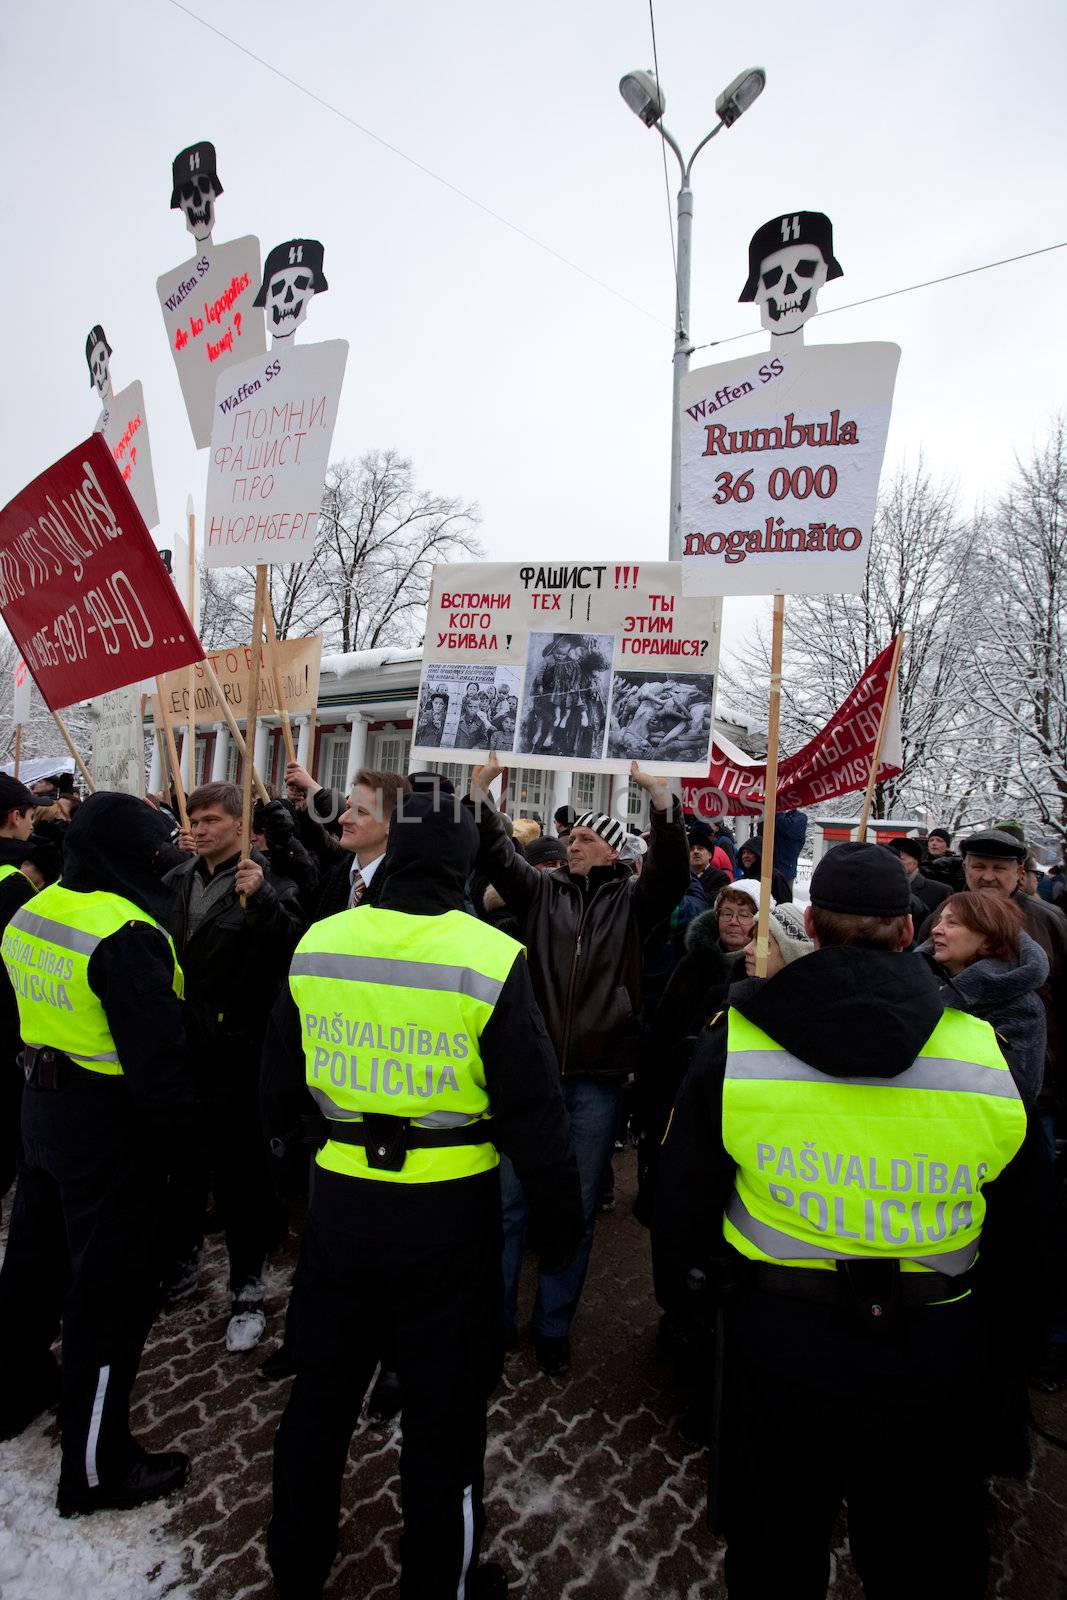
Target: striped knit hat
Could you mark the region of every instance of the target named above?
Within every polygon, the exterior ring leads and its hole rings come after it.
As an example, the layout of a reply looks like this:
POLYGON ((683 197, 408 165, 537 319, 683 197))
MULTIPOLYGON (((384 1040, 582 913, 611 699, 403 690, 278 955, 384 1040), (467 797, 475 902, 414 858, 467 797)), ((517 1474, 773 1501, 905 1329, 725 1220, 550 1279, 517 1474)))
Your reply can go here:
POLYGON ((590 811, 578 816, 573 826, 577 828, 587 828, 597 834, 615 851, 620 851, 626 837, 626 829, 621 820, 590 811))

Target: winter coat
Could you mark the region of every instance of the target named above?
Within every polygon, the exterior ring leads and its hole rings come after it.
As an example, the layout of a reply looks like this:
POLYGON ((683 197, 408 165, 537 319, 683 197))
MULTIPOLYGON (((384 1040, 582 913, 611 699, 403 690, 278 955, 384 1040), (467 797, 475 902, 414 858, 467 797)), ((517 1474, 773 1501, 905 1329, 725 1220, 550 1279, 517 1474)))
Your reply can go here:
POLYGON ((998 1034, 998 1040, 1027 1110, 1034 1108, 1041 1086, 1044 1068, 1046 1033, 1045 1010, 1035 992, 1048 976, 1048 959, 1041 947, 1024 932, 1020 932, 1018 959, 1012 962, 990 958, 979 959, 952 977, 937 963, 931 942, 919 946, 915 953, 927 959, 940 982, 944 1006, 962 1010, 989 1022, 998 1034))
POLYGON ((295 947, 306 925, 296 887, 291 880, 274 875, 264 857, 254 847, 249 855, 264 871, 264 885, 242 905, 232 883, 191 934, 189 930, 189 907, 194 874, 200 870, 199 858, 191 858, 167 874, 162 883, 174 894, 174 906, 167 923, 185 976, 185 999, 192 1032, 197 1044, 217 1058, 221 1054, 257 1059, 270 1011, 295 947))
POLYGON ((583 878, 563 868, 548 873, 536 870, 517 853, 494 807, 484 802, 480 808, 480 847, 475 870, 483 872, 518 919, 535 992, 564 1075, 616 1079, 630 1071, 640 1030, 642 941, 669 916, 685 895, 691 882, 687 839, 676 800, 669 813, 652 810, 649 848, 640 877, 618 861, 583 878))
POLYGON ((953 892, 945 883, 936 881, 928 877, 922 871, 918 871, 909 878, 909 887, 911 892, 924 906, 927 914, 933 912, 953 892))
POLYGON ((706 912, 710 903, 703 892, 701 877, 691 873, 689 889, 668 917, 650 932, 643 944, 643 1011, 646 1022, 655 1014, 670 978, 685 955, 687 933, 694 920, 706 912))
POLYGON ((952 852, 941 857, 924 856, 920 870, 926 879, 947 886, 950 893, 963 892, 966 888, 966 881, 962 855, 952 852))
MULTIPOLYGON (((738 850, 739 863, 742 878, 761 879, 762 835, 757 835, 741 845, 738 850)), ((776 904, 786 904, 792 901, 792 881, 775 866, 771 875, 770 893, 776 904)))

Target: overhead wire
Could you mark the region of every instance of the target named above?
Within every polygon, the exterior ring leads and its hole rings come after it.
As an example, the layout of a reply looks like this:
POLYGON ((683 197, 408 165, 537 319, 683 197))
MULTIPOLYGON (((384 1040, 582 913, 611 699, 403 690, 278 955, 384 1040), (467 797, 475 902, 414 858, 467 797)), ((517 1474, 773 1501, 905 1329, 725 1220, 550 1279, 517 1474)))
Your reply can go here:
POLYGON ((648 310, 556 249, 406 152, 215 25, 178 0, 166 0, 169 4, 306 97, 449 191, 594 285, 661 326, 668 326, 664 319, 648 310))
MULTIPOLYGON (((839 306, 816 312, 810 321, 873 303, 1025 260, 1067 247, 1067 240, 1016 255, 871 296, 839 306)), ((691 353, 720 346, 743 339, 758 336, 766 330, 757 329, 692 346, 691 353)))
MULTIPOLYGON (((674 278, 676 295, 676 320, 678 299, 678 261, 674 227, 674 216, 672 207, 665 139, 661 138, 661 150, 671 250, 672 273, 674 278)), ((654 0, 649 0, 649 9, 654 75, 657 87, 661 84, 660 77, 654 13, 654 0)))

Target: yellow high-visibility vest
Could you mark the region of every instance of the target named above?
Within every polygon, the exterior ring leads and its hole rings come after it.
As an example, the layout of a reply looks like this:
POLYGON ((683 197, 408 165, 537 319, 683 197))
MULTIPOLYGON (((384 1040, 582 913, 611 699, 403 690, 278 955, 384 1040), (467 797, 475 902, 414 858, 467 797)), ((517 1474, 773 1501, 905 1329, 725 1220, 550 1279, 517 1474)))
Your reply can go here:
MULTIPOLYGON (((330 1122, 352 1122, 374 1112, 410 1120, 417 1129, 460 1129, 489 1117, 489 1102, 479 1042, 507 977, 523 947, 502 933, 459 910, 436 916, 420 916, 363 906, 314 923, 297 947, 290 971, 290 990, 299 1012, 308 1085, 313 1098, 330 1122)), ((409 1151, 400 1171, 372 1167, 363 1147, 328 1138, 316 1159, 323 1168, 347 1175, 408 1184, 445 1181, 493 1169, 500 1159, 488 1136, 485 1142, 409 1151)))
POLYGON ((953 1009, 945 1011, 912 1066, 895 1078, 837 1077, 817 1070, 790 1053, 737 1011, 730 1009, 722 1113, 724 1146, 736 1164, 735 1184, 722 1224, 727 1243, 752 1260, 833 1271, 836 1260, 873 1257, 899 1259, 902 1271, 936 1271, 956 1277, 975 1261, 985 1212, 983 1186, 998 1176, 1022 1144, 1027 1116, 990 1024, 953 1009))
POLYGON ((87 982, 90 956, 105 939, 132 921, 157 927, 167 940, 174 962, 173 989, 181 999, 185 985, 169 934, 137 905, 121 896, 104 891, 78 892, 56 883, 41 890, 12 916, 4 932, 0 953, 14 989, 19 1011, 21 1036, 26 1045, 57 1049, 86 1070, 117 1077, 123 1072, 102 1003, 87 982))

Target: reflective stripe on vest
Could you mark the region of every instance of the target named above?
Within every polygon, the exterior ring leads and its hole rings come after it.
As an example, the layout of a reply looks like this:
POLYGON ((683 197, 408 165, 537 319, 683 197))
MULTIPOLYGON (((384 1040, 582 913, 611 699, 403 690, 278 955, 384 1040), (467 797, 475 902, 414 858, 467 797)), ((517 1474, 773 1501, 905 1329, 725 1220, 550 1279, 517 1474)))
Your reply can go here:
POLYGON ((135 904, 121 896, 100 891, 81 893, 56 884, 46 887, 12 916, 4 932, 0 953, 14 988, 19 1011, 21 1036, 26 1045, 55 1048, 87 1070, 118 1077, 123 1072, 102 1003, 88 983, 88 964, 93 953, 106 938, 133 921, 157 927, 167 940, 174 961, 173 990, 181 998, 184 988, 183 976, 167 932, 135 904))
MULTIPOLYGON (((478 1043, 521 946, 498 931, 458 910, 429 918, 365 906, 316 922, 298 945, 290 970, 290 989, 299 1012, 309 1091, 324 1115, 332 1121, 353 1122, 372 1112, 404 1117, 420 1128, 463 1127, 488 1117, 490 1107, 478 1043)), ((387 1182, 418 1183, 445 1181, 491 1169, 499 1163, 492 1143, 409 1151, 400 1172, 372 1168, 362 1147, 327 1139, 316 1160, 330 1171, 387 1182)))
POLYGON ((982 1187, 998 1176, 1022 1143, 1026 1113, 990 1025, 963 1013, 947 1009, 911 1067, 895 1078, 837 1077, 821 1072, 788 1052, 736 1010, 730 1010, 723 1096, 723 1140, 738 1169, 722 1225, 725 1239, 750 1259, 830 1270, 838 1259, 888 1257, 900 1260, 903 1271, 934 1270, 957 1277, 975 1261, 986 1207, 982 1187))

